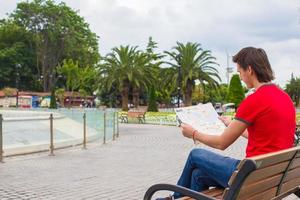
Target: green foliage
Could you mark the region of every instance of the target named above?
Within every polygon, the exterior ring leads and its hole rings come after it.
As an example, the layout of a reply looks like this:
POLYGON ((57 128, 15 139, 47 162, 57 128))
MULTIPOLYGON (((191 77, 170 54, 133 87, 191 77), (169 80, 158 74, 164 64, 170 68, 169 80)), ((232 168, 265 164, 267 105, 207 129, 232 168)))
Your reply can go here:
POLYGON ((21 72, 19 78, 20 81, 19 88, 23 89, 26 88, 29 90, 39 90, 39 86, 36 75, 37 70, 36 69, 34 55, 35 55, 34 50, 31 44, 32 40, 31 34, 27 32, 24 28, 17 25, 14 21, 10 20, 0 20, 0 88, 7 87, 16 87, 17 71, 21 72), (20 64, 21 69, 17 69, 15 65, 20 64), (21 84, 25 82, 27 84, 21 84))
MULTIPOLYGON (((51 0, 35 0, 31 1, 21 2, 17 4, 17 8, 10 16, 9 20, 17 27, 26 34, 18 34, 16 38, 25 37, 20 39, 21 42, 26 38, 29 42, 27 43, 16 43, 15 48, 16 50, 12 52, 18 59, 23 58, 31 63, 29 66, 35 69, 34 74, 36 78, 34 80, 43 75, 43 87, 45 91, 49 91, 54 86, 54 78, 49 76, 54 74, 56 66, 62 62, 65 58, 77 60, 80 67, 91 66, 98 62, 100 57, 98 51, 97 37, 96 34, 91 32, 87 23, 74 11, 64 3, 55 4, 55 1, 51 0), (20 49, 24 48, 33 51, 32 55, 16 56, 22 52, 20 49)), ((23 61, 16 61, 24 66, 26 66, 23 61)), ((7 42, 9 39, 3 39, 7 42)), ((27 74, 31 74, 29 70, 27 74)), ((27 68, 22 69, 22 71, 27 68)))
POLYGON ((61 106, 64 107, 65 90, 64 88, 60 88, 55 91, 55 95, 58 99, 60 103, 61 106))
POLYGON ((193 104, 204 103, 210 102, 213 103, 225 103, 228 90, 228 88, 227 84, 220 84, 219 87, 216 88, 206 84, 199 85, 201 84, 195 86, 192 97, 193 104))
POLYGON ((244 88, 243 88, 238 74, 234 74, 231 79, 230 82, 228 90, 227 98, 227 102, 234 103, 237 108, 241 102, 245 97, 244 88))
POLYGON ((192 103, 193 105, 197 104, 201 102, 203 102, 204 96, 203 87, 200 85, 196 85, 193 91, 192 96, 192 103))
POLYGON ((50 107, 50 109, 57 109, 57 105, 56 100, 55 92, 54 88, 51 92, 50 107))
POLYGON ((217 87, 215 90, 215 92, 213 92, 213 100, 210 102, 215 102, 215 103, 217 102, 224 103, 226 102, 226 98, 228 91, 228 85, 226 84, 221 84, 218 89, 217 87))
POLYGON ((193 43, 189 42, 184 44, 177 42, 177 46, 172 49, 176 50, 172 52, 165 51, 166 54, 170 56, 171 60, 175 60, 175 63, 165 62, 170 65, 173 70, 168 72, 170 72, 166 82, 172 84, 177 83, 183 92, 183 97, 184 103, 187 107, 192 104, 192 93, 194 89, 196 79, 199 80, 201 84, 207 83, 213 87, 218 87, 218 83, 217 80, 220 80, 217 69, 214 67, 217 65, 215 57, 211 56, 211 52, 207 50, 203 50, 198 43, 193 43))
POLYGON ((97 73, 95 68, 93 67, 87 66, 83 68, 80 68, 79 71, 79 86, 80 90, 84 90, 87 94, 91 94, 97 89, 97 85, 95 83, 97 79, 97 73))
POLYGON ((153 112, 158 112, 158 110, 156 98, 156 92, 154 88, 152 87, 150 90, 149 98, 148 111, 153 112))
MULTIPOLYGON (((149 63, 151 59, 148 55, 142 52, 135 47, 125 46, 121 46, 118 48, 113 48, 111 53, 107 55, 104 59, 104 63, 99 66, 99 92, 106 92, 110 90, 115 86, 118 91, 122 97, 122 110, 128 110, 128 98, 131 87, 134 93, 139 93, 139 90, 143 88, 143 89, 148 90, 148 88, 154 81, 155 68, 151 65, 149 63)), ((138 94, 135 95, 138 96, 138 94)))
POLYGON ((160 65, 161 64, 160 59, 161 59, 165 56, 158 53, 154 53, 155 49, 157 49, 157 43, 151 38, 153 37, 149 37, 148 42, 146 49, 146 53, 150 59, 151 64, 156 64, 160 65))
POLYGON ((66 78, 66 84, 67 90, 71 91, 73 92, 74 90, 79 88, 80 82, 80 70, 78 66, 78 62, 75 63, 72 59, 68 59, 63 61, 63 65, 58 67, 57 70, 58 73, 62 75, 66 78))
POLYGON ((17 91, 17 89, 8 87, 5 87, 5 89, 4 87, 2 91, 6 97, 13 96, 17 91))
POLYGON ((296 106, 298 107, 299 106, 300 94, 300 78, 296 77, 295 79, 292 73, 291 79, 287 85, 286 83, 286 88, 285 90, 289 95, 293 101, 294 101, 296 106))

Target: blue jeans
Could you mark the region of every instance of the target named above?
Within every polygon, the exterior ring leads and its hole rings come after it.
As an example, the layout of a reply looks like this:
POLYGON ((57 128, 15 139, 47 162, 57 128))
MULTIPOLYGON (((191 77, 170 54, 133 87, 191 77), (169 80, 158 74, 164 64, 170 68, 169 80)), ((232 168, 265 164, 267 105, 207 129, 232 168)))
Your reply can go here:
MULTIPOLYGON (((222 187, 224 188, 228 186, 228 182, 231 176, 235 170, 240 160, 235 159, 228 157, 223 156, 218 154, 201 148, 197 148, 192 150, 189 155, 182 173, 180 178, 176 184, 197 191, 202 191, 207 189, 212 186, 215 187, 222 187)), ((176 198, 182 197, 182 195, 178 193, 174 193, 173 196, 176 198)))

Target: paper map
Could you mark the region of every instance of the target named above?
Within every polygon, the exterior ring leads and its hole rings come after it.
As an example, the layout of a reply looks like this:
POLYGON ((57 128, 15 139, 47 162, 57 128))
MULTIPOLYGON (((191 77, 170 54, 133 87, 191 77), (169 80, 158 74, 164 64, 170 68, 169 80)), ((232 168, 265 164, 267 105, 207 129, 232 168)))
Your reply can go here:
POLYGON ((222 121, 218 119, 218 115, 211 103, 206 103, 208 104, 199 104, 195 106, 184 107, 180 108, 176 108, 175 110, 177 117, 177 119, 181 120, 182 122, 190 125, 197 130, 202 132, 206 134, 214 135, 218 135, 223 133, 225 126, 222 121))

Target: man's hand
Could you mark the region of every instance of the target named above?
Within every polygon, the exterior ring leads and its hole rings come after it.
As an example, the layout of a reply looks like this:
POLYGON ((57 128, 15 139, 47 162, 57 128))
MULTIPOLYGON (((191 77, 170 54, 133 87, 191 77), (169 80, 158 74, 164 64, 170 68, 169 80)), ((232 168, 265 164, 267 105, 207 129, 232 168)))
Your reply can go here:
POLYGON ((224 126, 229 126, 230 122, 231 124, 231 119, 228 117, 222 116, 217 117, 226 125, 224 126))
POLYGON ((193 136, 192 137, 193 132, 195 129, 190 125, 183 123, 182 123, 180 127, 183 135, 184 136, 188 138, 192 138, 193 136))

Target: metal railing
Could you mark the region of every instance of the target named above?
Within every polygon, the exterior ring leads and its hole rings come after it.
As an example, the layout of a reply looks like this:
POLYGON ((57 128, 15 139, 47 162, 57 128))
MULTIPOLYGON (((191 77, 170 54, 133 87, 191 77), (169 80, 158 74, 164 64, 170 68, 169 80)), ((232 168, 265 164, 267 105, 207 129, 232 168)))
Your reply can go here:
POLYGON ((1 113, 0 116, 0 162, 3 162, 3 137, 2 124, 3 118, 1 113))
POLYGON ((82 145, 82 149, 86 149, 88 142, 100 140, 100 143, 105 144, 109 141, 112 141, 119 137, 119 130, 118 113, 112 110, 74 110, 58 110, 58 112, 41 112, 27 111, 30 112, 26 117, 26 111, 16 111, 16 110, 6 113, 0 114, 0 162, 3 162, 3 157, 6 156, 31 153, 35 152, 46 151, 49 147, 49 155, 54 156, 54 150, 60 148, 64 148, 69 146, 82 145))

